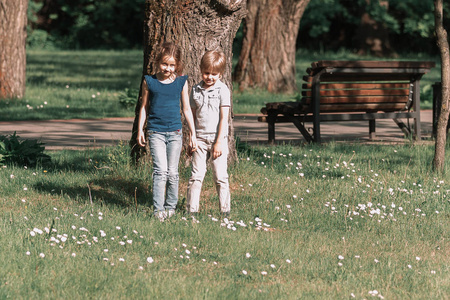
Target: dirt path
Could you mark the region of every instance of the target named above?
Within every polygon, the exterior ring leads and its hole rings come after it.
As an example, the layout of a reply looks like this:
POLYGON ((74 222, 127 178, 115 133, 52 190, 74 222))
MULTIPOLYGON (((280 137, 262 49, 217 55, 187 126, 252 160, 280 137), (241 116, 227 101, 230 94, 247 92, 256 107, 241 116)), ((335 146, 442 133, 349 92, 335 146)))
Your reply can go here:
MULTIPOLYGON (((44 143, 47 150, 66 149, 81 149, 89 147, 101 147, 115 144, 120 140, 129 141, 133 120, 132 118, 118 118, 116 119, 76 120, 23 121, 9 122, 0 122, 0 135, 6 135, 15 132, 22 138, 31 139, 37 139, 44 143)), ((321 132, 324 142, 334 140, 339 142, 372 143, 404 143, 403 134, 392 120, 379 120, 377 124, 377 140, 371 142, 368 138, 368 121, 325 123, 321 126, 321 132)), ((267 144, 267 124, 257 122, 257 115, 238 115, 234 119, 235 136, 245 142, 267 144)), ((305 141, 293 124, 276 124, 276 136, 277 142, 285 142, 304 143, 305 141)), ((432 110, 421 111, 422 136, 424 142, 430 140, 432 129, 432 110)))

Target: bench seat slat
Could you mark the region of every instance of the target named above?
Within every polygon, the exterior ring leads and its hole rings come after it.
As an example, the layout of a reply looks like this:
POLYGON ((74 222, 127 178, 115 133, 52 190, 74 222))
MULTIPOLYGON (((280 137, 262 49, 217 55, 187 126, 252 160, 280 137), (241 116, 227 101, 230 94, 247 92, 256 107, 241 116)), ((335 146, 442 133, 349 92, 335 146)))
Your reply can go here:
POLYGON ((429 69, 435 66, 435 62, 423 61, 363 61, 365 60, 357 61, 350 61, 328 60, 322 60, 320 61, 314 62, 311 64, 313 68, 334 67, 360 68, 400 68, 398 69, 407 68, 422 68, 429 69))
POLYGON ((289 114, 289 115, 305 113, 305 111, 300 104, 295 107, 281 107, 281 106, 277 109, 273 109, 265 107, 262 107, 260 111, 262 114, 267 115, 274 113, 275 114, 289 114))
MULTIPOLYGON (((380 111, 387 112, 400 111, 405 109, 405 104, 403 103, 355 103, 343 104, 324 104, 320 106, 320 112, 336 113, 339 112, 373 112, 380 111)), ((310 107, 306 105, 302 107, 304 111, 309 111, 310 107)))
MULTIPOLYGON (((348 74, 335 74, 325 74, 321 76, 321 82, 359 82, 382 81, 402 81, 409 82, 411 78, 411 74, 404 74, 400 73, 396 74, 376 74, 378 73, 372 74, 367 73, 355 74, 354 73, 348 74)), ((312 82, 312 76, 304 76, 303 79, 306 82, 312 82)))
MULTIPOLYGON (((382 97, 375 96, 371 97, 320 97, 320 105, 328 104, 341 103, 347 104, 360 103, 403 103, 404 105, 408 102, 409 98, 408 96, 386 96, 382 97)), ((303 97, 300 105, 311 104, 311 98, 303 97)))
MULTIPOLYGON (((340 89, 396 89, 410 89, 410 82, 407 83, 321 83, 320 88, 325 90, 340 89)), ((312 84, 303 84, 301 89, 305 90, 312 89, 312 84)))
POLYGON ((292 102, 271 102, 266 104, 266 109, 271 110, 269 109, 275 110, 283 108, 294 109, 300 106, 300 102, 294 102, 290 101, 292 102))
MULTIPOLYGON (((332 97, 343 97, 366 96, 408 96, 411 91, 404 89, 392 89, 388 90, 320 90, 321 100, 323 96, 332 97)), ((312 91, 303 91, 301 96, 312 97, 312 91)))

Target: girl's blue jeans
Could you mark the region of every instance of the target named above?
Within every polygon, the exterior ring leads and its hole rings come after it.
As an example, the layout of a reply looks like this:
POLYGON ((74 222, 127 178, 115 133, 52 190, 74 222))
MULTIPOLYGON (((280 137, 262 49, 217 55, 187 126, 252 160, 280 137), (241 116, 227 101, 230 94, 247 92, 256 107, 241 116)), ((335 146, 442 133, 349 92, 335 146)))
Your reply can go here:
POLYGON ((180 130, 170 132, 161 132, 149 131, 149 142, 153 163, 153 196, 154 214, 168 210, 169 211, 175 211, 178 200, 178 190, 179 178, 178 167, 182 145, 182 131, 180 130))

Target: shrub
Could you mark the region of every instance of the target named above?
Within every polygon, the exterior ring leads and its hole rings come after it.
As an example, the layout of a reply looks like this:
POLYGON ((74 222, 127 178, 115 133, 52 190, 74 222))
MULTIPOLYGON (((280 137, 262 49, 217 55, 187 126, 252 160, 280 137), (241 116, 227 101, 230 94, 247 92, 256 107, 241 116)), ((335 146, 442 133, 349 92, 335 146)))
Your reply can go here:
POLYGON ((0 165, 5 164, 15 164, 23 166, 35 166, 38 162, 42 163, 49 162, 51 158, 47 155, 42 152, 46 149, 45 148, 42 143, 35 140, 21 140, 19 136, 14 131, 14 134, 6 136, 0 136, 0 165))
POLYGON ((124 107, 128 109, 133 107, 134 108, 137 102, 137 101, 139 94, 139 90, 135 89, 130 89, 126 88, 124 91, 119 94, 119 103, 124 107))

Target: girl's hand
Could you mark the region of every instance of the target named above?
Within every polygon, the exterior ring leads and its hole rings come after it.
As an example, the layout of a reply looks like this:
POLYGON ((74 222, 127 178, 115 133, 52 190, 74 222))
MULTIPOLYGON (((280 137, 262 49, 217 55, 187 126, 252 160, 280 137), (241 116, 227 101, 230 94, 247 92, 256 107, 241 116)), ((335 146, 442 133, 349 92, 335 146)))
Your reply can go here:
POLYGON ((137 138, 137 142, 141 147, 145 147, 146 142, 145 137, 145 135, 143 131, 139 131, 138 134, 137 138))

